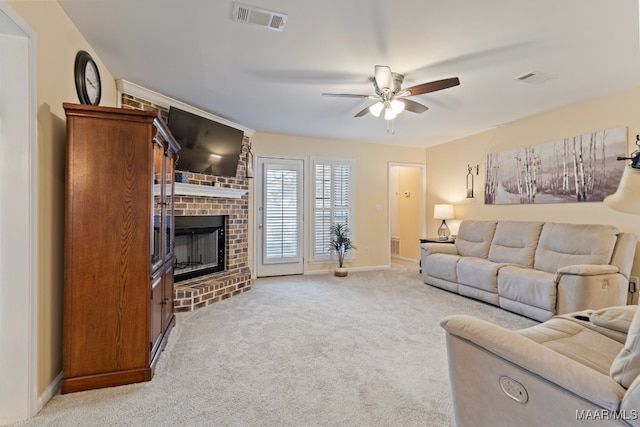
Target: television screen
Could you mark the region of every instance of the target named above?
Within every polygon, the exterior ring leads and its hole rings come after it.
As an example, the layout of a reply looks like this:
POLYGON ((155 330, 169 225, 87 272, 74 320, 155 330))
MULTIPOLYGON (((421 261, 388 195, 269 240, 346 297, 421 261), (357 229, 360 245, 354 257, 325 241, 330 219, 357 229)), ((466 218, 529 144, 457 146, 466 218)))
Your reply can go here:
POLYGON ((235 177, 242 148, 243 136, 243 131, 170 106, 168 118, 168 126, 175 139, 181 146, 176 164, 176 170, 220 176, 235 177))

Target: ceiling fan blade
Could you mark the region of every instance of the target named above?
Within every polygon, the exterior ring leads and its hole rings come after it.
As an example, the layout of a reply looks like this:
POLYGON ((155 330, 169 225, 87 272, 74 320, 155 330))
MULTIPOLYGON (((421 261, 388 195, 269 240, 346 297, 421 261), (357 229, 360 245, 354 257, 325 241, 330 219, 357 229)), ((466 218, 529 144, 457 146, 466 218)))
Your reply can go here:
POLYGON ((434 81, 413 86, 409 88, 403 89, 397 96, 413 96, 437 91, 449 88, 460 84, 459 78, 456 77, 434 81))
POLYGON ((375 80, 378 88, 382 90, 387 89, 393 89, 393 76, 390 67, 386 66, 382 66, 376 65, 375 68, 375 80))
POLYGON ((428 107, 424 106, 424 105, 414 101, 407 99, 402 99, 398 101, 405 103, 405 110, 410 111, 416 113, 422 113, 428 110, 428 107))
POLYGON ((337 97, 356 98, 368 98, 372 96, 370 95, 350 94, 342 94, 326 93, 322 93, 322 96, 333 97, 337 97))
POLYGON ((356 114, 354 117, 361 117, 369 113, 370 112, 369 108, 371 107, 369 106, 367 107, 356 114))

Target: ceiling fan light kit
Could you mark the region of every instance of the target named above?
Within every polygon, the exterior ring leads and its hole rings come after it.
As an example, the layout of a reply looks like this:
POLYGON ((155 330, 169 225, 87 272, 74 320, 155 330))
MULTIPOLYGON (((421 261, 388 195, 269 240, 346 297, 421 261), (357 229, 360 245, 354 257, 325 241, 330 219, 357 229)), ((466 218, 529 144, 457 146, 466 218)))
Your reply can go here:
MULTIPOLYGON (((383 118, 388 121, 395 119, 402 111, 407 110, 418 114, 428 110, 428 107, 413 100, 406 99, 406 97, 419 95, 449 88, 460 84, 459 78, 455 77, 419 84, 406 89, 401 88, 404 76, 397 73, 393 73, 388 66, 375 65, 374 70, 374 76, 373 80, 375 95, 322 93, 323 96, 376 99, 376 102, 357 113, 354 117, 361 117, 369 113, 376 117, 380 117, 384 110, 383 118)), ((389 125, 387 125, 387 132, 389 132, 389 125)))
POLYGON ((392 110, 396 115, 401 113, 405 108, 405 103, 402 101, 397 99, 393 99, 395 100, 392 100, 387 108, 392 110))
POLYGON ((381 113, 384 108, 384 103, 380 101, 379 101, 369 107, 369 111, 373 116, 378 117, 379 117, 381 113))
POLYGON ((392 120, 396 118, 397 117, 397 113, 395 113, 391 107, 386 107, 385 110, 384 119, 387 120, 392 120))

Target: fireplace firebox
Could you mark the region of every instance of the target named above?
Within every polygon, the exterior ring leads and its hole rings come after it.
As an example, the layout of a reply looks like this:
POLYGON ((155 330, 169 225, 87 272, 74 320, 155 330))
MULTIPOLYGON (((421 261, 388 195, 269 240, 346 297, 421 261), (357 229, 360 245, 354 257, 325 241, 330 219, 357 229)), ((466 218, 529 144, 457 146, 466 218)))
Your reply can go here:
POLYGON ((214 216, 175 216, 175 238, 174 249, 175 257, 174 276, 176 282, 220 271, 225 271, 225 226, 226 218, 223 214, 214 216))

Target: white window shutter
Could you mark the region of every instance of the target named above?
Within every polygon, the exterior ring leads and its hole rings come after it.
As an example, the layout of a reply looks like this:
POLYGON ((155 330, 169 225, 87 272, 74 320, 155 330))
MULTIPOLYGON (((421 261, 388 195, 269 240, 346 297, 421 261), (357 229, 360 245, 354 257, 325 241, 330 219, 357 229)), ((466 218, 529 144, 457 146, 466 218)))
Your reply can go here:
POLYGON ((313 189, 312 194, 314 195, 312 221, 312 260, 327 260, 332 259, 332 252, 330 244, 331 236, 330 230, 332 225, 336 223, 346 223, 352 231, 353 227, 351 223, 352 217, 351 213, 353 204, 352 196, 353 162, 349 160, 339 159, 313 159, 312 163, 313 173, 313 189))

